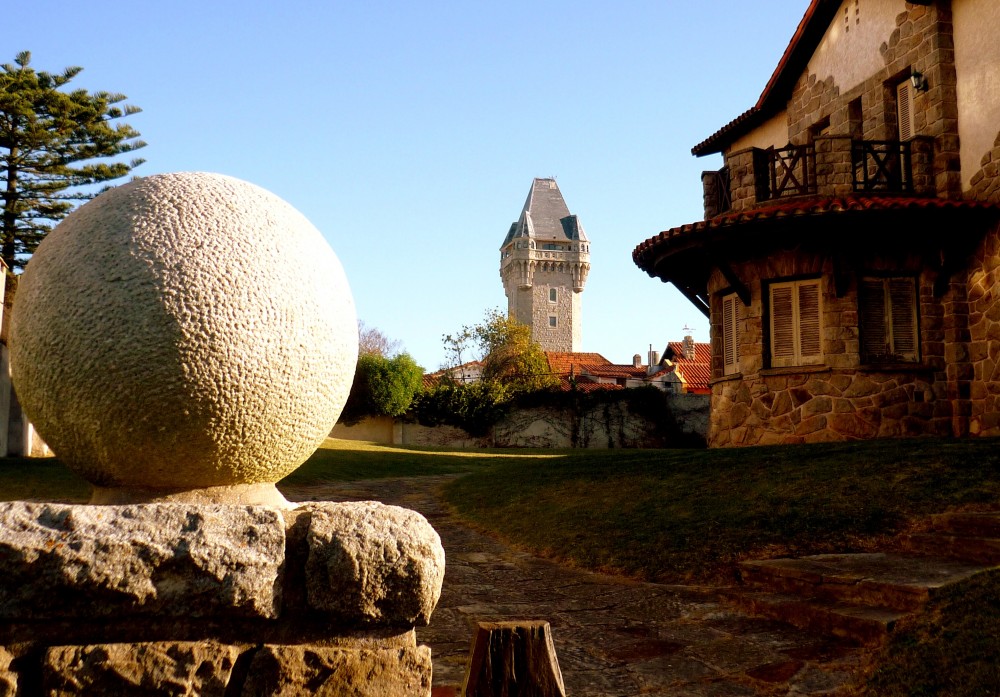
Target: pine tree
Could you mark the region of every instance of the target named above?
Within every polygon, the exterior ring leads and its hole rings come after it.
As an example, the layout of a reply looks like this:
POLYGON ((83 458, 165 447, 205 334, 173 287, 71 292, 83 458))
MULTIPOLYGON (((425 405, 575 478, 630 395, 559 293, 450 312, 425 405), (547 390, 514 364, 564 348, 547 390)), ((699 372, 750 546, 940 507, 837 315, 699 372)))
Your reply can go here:
POLYGON ((62 90, 83 68, 70 66, 60 74, 37 72, 30 66, 31 54, 25 50, 15 56, 15 63, 0 65, 0 194, 3 202, 0 256, 11 271, 22 268, 45 234, 78 204, 101 193, 95 186, 124 176, 144 161, 138 158, 125 162, 98 162, 103 158, 113 157, 145 147, 137 130, 116 120, 139 113, 139 108, 124 103, 125 95, 101 91, 92 93, 82 89, 62 90))

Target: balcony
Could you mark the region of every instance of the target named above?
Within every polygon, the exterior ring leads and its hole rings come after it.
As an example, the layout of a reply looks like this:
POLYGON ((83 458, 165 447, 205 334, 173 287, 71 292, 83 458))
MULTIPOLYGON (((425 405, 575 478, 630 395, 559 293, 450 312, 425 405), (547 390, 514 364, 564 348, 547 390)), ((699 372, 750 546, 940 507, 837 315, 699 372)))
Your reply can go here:
POLYGON ((920 137, 907 141, 856 140, 841 136, 823 136, 808 144, 766 149, 752 148, 728 154, 724 170, 703 173, 706 219, 728 212, 740 212, 776 201, 798 197, 830 197, 879 195, 935 196, 932 138, 920 137))

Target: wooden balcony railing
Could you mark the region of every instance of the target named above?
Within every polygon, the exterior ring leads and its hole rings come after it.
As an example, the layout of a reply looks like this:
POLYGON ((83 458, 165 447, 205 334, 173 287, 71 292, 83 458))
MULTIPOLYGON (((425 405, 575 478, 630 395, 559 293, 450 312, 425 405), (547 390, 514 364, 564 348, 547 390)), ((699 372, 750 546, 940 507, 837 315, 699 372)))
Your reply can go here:
POLYGON ((890 141, 853 141, 851 151, 854 191, 865 193, 911 193, 913 189, 913 174, 910 142, 890 141))
POLYGON ((769 148, 765 151, 767 162, 767 198, 772 199, 816 193, 816 172, 815 147, 811 144, 800 146, 789 146, 781 149, 769 148))
POLYGON ((768 149, 748 148, 727 154, 724 170, 703 173, 706 218, 726 212, 740 212, 782 199, 803 196, 840 197, 854 195, 882 195, 901 194, 932 197, 937 195, 934 161, 935 138, 927 136, 917 136, 908 141, 855 140, 848 136, 819 136, 811 144, 768 149))

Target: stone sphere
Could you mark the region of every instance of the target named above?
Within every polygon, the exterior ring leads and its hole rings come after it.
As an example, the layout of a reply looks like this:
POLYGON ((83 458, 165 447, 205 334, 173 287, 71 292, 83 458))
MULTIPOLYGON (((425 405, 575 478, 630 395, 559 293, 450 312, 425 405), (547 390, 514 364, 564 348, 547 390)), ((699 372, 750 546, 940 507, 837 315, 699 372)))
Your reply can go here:
POLYGON ((73 212, 44 238, 20 279, 13 311, 10 343, 12 376, 17 394, 36 429, 62 461, 98 487, 184 489, 274 483, 302 464, 325 439, 345 404, 356 367, 358 340, 354 303, 342 266, 320 233, 288 203, 253 184, 218 174, 178 173, 146 177, 107 191, 73 212))

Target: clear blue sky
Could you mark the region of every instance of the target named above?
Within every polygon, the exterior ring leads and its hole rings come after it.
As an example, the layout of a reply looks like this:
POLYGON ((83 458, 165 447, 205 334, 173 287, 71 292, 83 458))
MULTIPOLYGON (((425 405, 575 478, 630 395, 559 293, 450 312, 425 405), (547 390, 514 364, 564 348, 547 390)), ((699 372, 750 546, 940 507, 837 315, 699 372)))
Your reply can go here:
POLYGON ((687 324, 698 341, 708 341, 708 321, 673 288, 647 276, 631 262, 632 248, 658 231, 702 218, 700 172, 721 167, 721 159, 692 157, 690 148, 755 103, 808 4, 807 0, 681 2, 677 0, 505 0, 501 2, 346 0, 259 2, 224 0, 75 4, 60 0, 5 3, 5 63, 21 50, 31 50, 33 68, 53 72, 74 64, 85 68, 71 85, 125 93, 144 112, 129 119, 149 144, 137 174, 201 170, 233 175, 269 189, 299 209, 323 232, 345 266, 361 318, 397 340, 429 371, 445 360, 440 336, 481 319, 486 308, 507 307, 498 273, 500 244, 523 204, 533 177, 555 176, 571 211, 579 216, 591 240, 592 271, 583 297, 583 348, 621 363, 681 337, 687 324))

